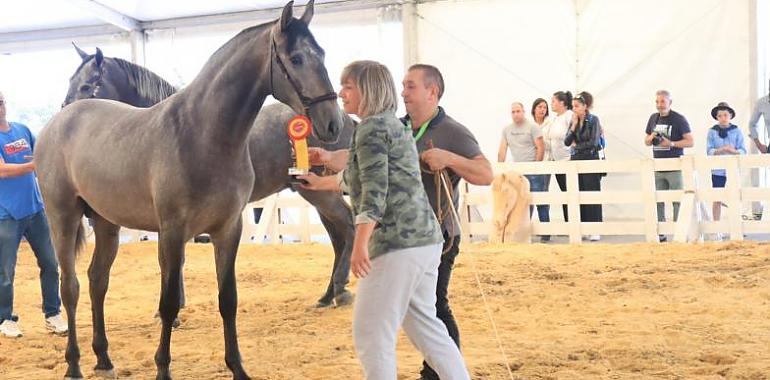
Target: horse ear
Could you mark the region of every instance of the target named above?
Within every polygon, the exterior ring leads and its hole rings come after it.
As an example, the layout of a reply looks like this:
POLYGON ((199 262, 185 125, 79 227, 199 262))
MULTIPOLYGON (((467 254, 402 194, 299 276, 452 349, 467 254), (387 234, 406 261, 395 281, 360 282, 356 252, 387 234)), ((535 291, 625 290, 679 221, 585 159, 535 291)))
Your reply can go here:
POLYGON ((313 17, 314 13, 314 0, 310 0, 307 4, 303 14, 301 18, 300 19, 307 25, 309 25, 313 17))
POLYGON ((289 1, 284 7, 282 13, 279 23, 281 28, 281 32, 284 32, 292 21, 293 19, 293 7, 294 1, 289 1))
POLYGON ((103 54, 101 50, 97 47, 96 50, 96 54, 95 58, 96 60, 97 66, 101 66, 103 61, 103 54))
POLYGON ((83 61, 84 60, 88 57, 88 54, 78 47, 73 40, 72 44, 83 61))

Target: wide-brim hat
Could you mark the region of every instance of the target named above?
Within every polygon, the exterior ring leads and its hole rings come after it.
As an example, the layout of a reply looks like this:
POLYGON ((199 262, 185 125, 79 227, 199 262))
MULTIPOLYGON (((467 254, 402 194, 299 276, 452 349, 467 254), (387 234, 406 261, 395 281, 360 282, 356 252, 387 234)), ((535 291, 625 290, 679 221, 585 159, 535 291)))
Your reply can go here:
POLYGON ((729 112, 732 120, 735 116, 735 111, 725 102, 719 102, 718 105, 711 110, 711 115, 716 121, 718 111, 725 110, 729 112))

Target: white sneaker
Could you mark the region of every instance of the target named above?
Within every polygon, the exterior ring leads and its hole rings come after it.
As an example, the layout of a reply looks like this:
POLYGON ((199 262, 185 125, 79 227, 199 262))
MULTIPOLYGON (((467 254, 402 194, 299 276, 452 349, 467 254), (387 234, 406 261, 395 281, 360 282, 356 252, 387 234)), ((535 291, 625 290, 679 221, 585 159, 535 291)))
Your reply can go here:
POLYGON ((4 320, 0 326, 0 333, 7 337, 14 338, 22 337, 23 335, 16 322, 12 320, 4 320))
POLYGON ((50 331, 57 335, 66 335, 68 332, 68 326, 66 322, 60 314, 56 315, 45 319, 46 328, 50 331))
POLYGON ((595 242, 600 241, 601 237, 600 235, 596 234, 589 236, 589 241, 595 242))

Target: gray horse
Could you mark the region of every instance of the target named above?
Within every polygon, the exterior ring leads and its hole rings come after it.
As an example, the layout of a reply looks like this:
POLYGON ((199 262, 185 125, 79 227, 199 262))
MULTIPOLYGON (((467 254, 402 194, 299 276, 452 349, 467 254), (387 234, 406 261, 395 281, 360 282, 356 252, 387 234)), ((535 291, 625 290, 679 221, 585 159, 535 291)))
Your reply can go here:
POLYGON ((75 268, 76 253, 83 248, 84 240, 81 219, 85 212, 95 220, 96 247, 89 270, 90 286, 95 334, 93 346, 97 356, 96 370, 98 375, 114 376, 114 369, 107 352, 103 305, 109 279, 109 270, 118 249, 118 226, 159 232, 159 261, 161 269, 161 293, 159 306, 162 322, 161 340, 155 355, 157 370, 156 380, 170 380, 170 344, 172 323, 179 311, 181 266, 185 242, 201 232, 209 233, 214 244, 220 313, 224 324, 225 362, 236 380, 249 379, 241 363, 236 326, 237 294, 234 264, 242 228, 240 214, 248 200, 255 180, 249 153, 248 135, 265 98, 270 94, 299 112, 305 111, 311 119, 318 137, 326 141, 336 139, 341 123, 333 90, 323 63, 324 53, 307 28, 314 12, 312 0, 299 20, 292 17, 292 2, 285 6, 279 20, 245 29, 215 52, 192 83, 183 90, 150 108, 139 108, 109 100, 83 100, 66 107, 54 117, 40 134, 35 156, 39 181, 49 217, 53 241, 62 270, 62 297, 69 323, 69 335, 65 356, 69 365, 64 379, 82 379, 76 330, 76 311, 79 289, 75 268))
MULTIPOLYGON (((310 191, 292 185, 287 174, 291 161, 289 141, 286 131, 287 124, 296 113, 284 104, 268 105, 261 110, 249 135, 249 150, 255 174, 255 181, 249 201, 256 201, 289 187, 294 189, 318 210, 321 220, 329 235, 335 252, 335 259, 326 293, 316 302, 316 307, 348 305, 352 301, 352 295, 345 288, 349 278, 350 255, 352 248, 354 229, 352 214, 340 193, 310 191), (268 156, 263 152, 272 152, 268 156)), ((74 46, 82 61, 70 80, 69 90, 63 104, 65 106, 77 100, 91 98, 110 99, 130 104, 137 107, 150 107, 176 92, 174 87, 158 75, 145 68, 118 58, 106 57, 98 47, 95 54, 90 55, 74 46)), ((335 143, 325 143, 313 136, 309 136, 309 145, 334 150, 348 148, 355 123, 347 114, 341 111, 344 127, 335 143)), ((182 307, 184 304, 184 285, 181 290, 182 307)))

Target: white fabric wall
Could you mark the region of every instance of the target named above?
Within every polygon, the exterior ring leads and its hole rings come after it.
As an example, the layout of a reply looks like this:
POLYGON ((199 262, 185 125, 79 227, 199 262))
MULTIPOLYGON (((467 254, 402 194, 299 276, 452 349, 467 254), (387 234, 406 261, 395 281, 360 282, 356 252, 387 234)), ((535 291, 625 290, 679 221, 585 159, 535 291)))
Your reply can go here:
MULTIPOLYGON (((26 123, 35 135, 60 108, 69 87, 69 80, 79 66, 82 60, 69 41, 63 42, 58 47, 42 50, 35 50, 23 51, 0 55, 0 89, 8 101, 8 120, 26 123)), ((107 55, 130 59, 130 47, 120 41, 102 40, 97 44, 107 55)), ((75 40, 83 50, 90 54, 95 54, 94 42, 80 44, 80 40, 75 40)))
MULTIPOLYGON (((326 65, 330 79, 335 88, 339 87, 339 77, 344 66, 354 60, 369 59, 385 63, 391 70, 398 84, 403 73, 402 29, 398 18, 399 14, 388 10, 378 9, 316 14, 309 28, 326 53, 326 65)), ((249 23, 224 25, 216 28, 207 27, 199 29, 174 29, 151 31, 147 42, 147 67, 156 72, 176 85, 185 85, 192 81, 213 52, 243 29, 269 20, 255 20, 249 23)))
MULTIPOLYGON (((602 121, 607 139, 607 156, 611 159, 651 157, 651 151, 643 143, 644 129, 648 116, 655 111, 654 102, 656 89, 667 89, 673 93, 673 108, 688 117, 695 139, 695 147, 686 153, 705 154, 707 130, 715 123, 710 116, 710 110, 719 101, 728 101, 738 114, 734 122, 746 131, 754 95, 750 91, 750 21, 749 0, 651 0, 642 2, 630 0, 545 0, 541 1, 509 0, 472 0, 430 3, 418 6, 418 61, 437 65, 445 76, 447 91, 442 103, 450 114, 468 126, 476 135, 483 150, 491 160, 495 160, 502 127, 509 122, 509 106, 512 101, 522 101, 528 108, 537 96, 550 100, 552 92, 563 90, 592 92, 595 99, 594 112, 602 121)), ((638 179, 612 174, 602 185, 615 188, 638 185, 638 179)), ((609 218, 628 217, 634 209, 609 207, 604 212, 609 218)))

